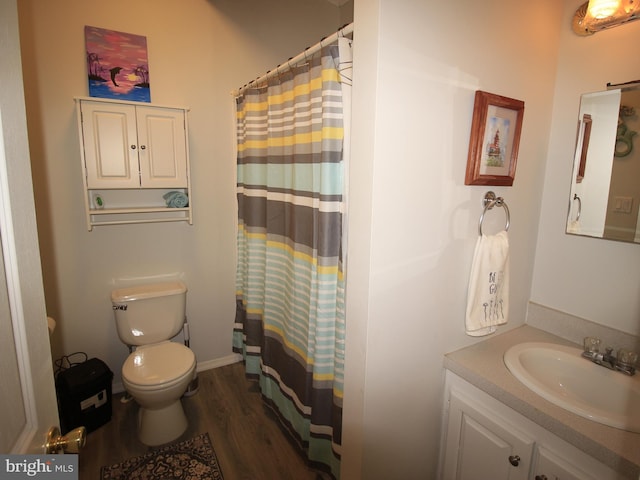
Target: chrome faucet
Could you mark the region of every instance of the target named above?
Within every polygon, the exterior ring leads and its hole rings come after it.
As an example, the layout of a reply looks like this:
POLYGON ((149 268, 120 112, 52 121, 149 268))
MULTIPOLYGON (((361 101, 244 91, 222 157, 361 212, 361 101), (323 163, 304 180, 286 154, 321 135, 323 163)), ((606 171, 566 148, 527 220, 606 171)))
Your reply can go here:
POLYGON ((636 371, 635 367, 638 357, 637 353, 621 348, 615 356, 611 347, 605 347, 605 353, 599 353, 600 339, 593 337, 585 337, 584 342, 584 350, 581 355, 585 358, 597 364, 605 367, 609 369, 619 371, 628 375, 634 375, 636 371))

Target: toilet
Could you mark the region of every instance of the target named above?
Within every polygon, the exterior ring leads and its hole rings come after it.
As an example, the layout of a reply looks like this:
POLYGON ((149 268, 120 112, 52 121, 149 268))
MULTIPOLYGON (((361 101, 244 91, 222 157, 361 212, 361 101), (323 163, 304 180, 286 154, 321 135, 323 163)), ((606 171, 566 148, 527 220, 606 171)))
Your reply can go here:
POLYGON ((141 442, 150 446, 162 445, 176 439, 187 429, 188 423, 180 400, 194 378, 196 365, 195 355, 187 346, 170 340, 181 331, 185 320, 186 295, 187 289, 182 282, 170 282, 119 289, 112 292, 111 296, 118 336, 123 343, 135 348, 122 365, 122 380, 125 388, 139 406, 138 419, 138 435, 141 442))

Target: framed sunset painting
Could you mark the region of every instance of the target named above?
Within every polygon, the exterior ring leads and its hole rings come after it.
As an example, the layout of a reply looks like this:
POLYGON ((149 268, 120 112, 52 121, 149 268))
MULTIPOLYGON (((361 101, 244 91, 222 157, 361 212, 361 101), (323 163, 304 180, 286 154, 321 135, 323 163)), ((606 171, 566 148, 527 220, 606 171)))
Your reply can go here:
POLYGON ((146 37, 137 35, 89 26, 85 26, 85 40, 89 95, 95 97, 146 102, 150 102, 150 90, 149 73, 146 37))

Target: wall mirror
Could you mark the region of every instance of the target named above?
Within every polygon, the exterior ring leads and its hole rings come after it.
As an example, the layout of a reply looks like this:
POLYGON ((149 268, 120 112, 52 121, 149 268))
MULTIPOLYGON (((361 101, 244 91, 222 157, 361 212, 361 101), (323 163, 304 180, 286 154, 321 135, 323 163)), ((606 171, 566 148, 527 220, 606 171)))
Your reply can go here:
POLYGON ((578 119, 578 130, 570 195, 566 233, 626 242, 640 243, 640 82, 628 86, 582 95, 578 119))

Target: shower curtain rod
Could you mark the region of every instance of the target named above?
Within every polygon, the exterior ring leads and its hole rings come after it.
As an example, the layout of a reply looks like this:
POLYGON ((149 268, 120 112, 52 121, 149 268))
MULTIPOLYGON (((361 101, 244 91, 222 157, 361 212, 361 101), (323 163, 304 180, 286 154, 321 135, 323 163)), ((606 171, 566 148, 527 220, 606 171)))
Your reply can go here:
POLYGON ((249 82, 231 93, 235 96, 237 96, 245 89, 262 82, 278 74, 291 68, 291 66, 303 60, 317 52, 323 47, 332 43, 337 40, 340 36, 344 36, 353 33, 354 27, 353 23, 349 23, 342 27, 332 34, 322 39, 316 44, 307 48, 297 56, 289 58, 286 62, 277 66, 274 70, 269 71, 263 75, 249 82))

